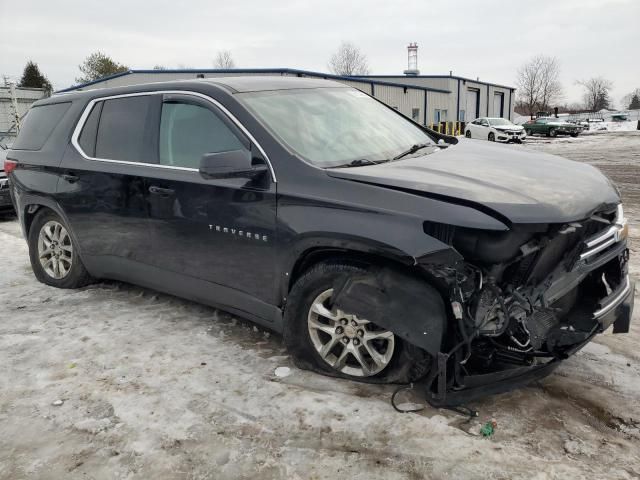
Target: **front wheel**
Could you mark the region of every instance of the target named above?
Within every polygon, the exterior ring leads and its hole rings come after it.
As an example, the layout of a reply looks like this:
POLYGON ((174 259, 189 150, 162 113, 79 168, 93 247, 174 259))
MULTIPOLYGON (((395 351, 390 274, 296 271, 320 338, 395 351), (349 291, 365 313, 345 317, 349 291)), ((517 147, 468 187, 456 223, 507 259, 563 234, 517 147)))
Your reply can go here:
POLYGON ((578 137, 579 133, 571 133, 570 136, 576 138, 574 137, 578 137))
POLYGON ((90 283, 91 279, 80 258, 69 229, 65 222, 51 210, 41 210, 34 219, 29 231, 28 240, 30 260, 34 274, 39 281, 48 285, 60 288, 79 288, 90 283))
POLYGON ((495 134, 493 133, 489 133, 488 137, 488 141, 493 142, 495 142, 495 134))
POLYGON ((557 137, 557 130, 555 128, 551 128, 548 135, 551 137, 557 137))
POLYGON ((340 310, 332 304, 333 287, 337 280, 347 275, 367 275, 366 268, 336 261, 336 263, 321 263, 313 267, 296 282, 290 293, 285 314, 284 341, 299 367, 339 377, 376 382, 406 382, 421 377, 426 373, 425 366, 430 364, 426 352, 407 344, 392 332, 352 313, 340 310))

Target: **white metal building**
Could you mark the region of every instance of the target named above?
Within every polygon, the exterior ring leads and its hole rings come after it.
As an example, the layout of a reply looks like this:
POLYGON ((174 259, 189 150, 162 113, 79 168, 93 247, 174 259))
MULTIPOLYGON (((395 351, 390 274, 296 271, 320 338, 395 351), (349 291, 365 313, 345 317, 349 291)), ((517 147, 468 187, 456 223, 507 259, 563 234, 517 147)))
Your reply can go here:
POLYGON ((430 113, 434 115, 426 123, 437 123, 441 121, 456 121, 467 122, 479 117, 502 117, 512 120, 515 101, 515 88, 507 86, 494 84, 451 75, 446 76, 436 75, 374 75, 360 78, 398 83, 407 85, 447 90, 452 93, 446 97, 447 103, 433 104, 430 113))

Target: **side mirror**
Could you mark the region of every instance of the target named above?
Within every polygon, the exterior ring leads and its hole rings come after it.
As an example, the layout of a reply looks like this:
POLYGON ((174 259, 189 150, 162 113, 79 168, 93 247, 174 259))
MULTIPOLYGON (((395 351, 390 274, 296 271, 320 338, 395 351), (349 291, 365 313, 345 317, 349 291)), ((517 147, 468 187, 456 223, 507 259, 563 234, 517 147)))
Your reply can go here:
POLYGON ((254 165, 251 152, 247 150, 234 150, 230 151, 204 154, 200 162, 199 172, 203 178, 211 179, 234 178, 245 178, 252 179, 267 172, 269 167, 264 163, 254 165))

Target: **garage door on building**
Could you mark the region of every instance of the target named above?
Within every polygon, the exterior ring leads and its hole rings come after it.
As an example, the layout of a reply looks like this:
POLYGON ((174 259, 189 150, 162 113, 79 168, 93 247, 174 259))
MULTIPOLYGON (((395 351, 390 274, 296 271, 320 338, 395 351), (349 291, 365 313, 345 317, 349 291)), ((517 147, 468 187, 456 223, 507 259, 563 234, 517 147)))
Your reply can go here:
POLYGON ((469 88, 467 91, 465 121, 469 122, 479 117, 480 101, 480 93, 479 89, 475 89, 469 88))
POLYGON ((493 111, 493 117, 504 117, 504 94, 501 92, 494 92, 493 111))

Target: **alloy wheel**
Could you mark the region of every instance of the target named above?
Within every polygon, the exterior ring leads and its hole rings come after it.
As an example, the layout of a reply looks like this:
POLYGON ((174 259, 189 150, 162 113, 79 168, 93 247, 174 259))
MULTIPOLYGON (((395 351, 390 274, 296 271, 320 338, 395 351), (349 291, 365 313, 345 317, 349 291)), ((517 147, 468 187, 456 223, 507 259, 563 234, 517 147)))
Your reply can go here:
POLYGON ((393 333, 378 326, 371 322, 340 310, 331 305, 331 300, 333 289, 328 289, 318 295, 311 304, 308 315, 308 330, 312 344, 323 361, 336 370, 347 375, 363 377, 373 376, 382 371, 388 366, 392 359, 395 345, 395 337, 393 333))
POLYGON ((65 227, 57 221, 51 220, 44 224, 40 231, 38 239, 38 257, 43 270, 49 276, 54 279, 59 280, 65 278, 69 273, 71 269, 73 261, 73 246, 69 235, 65 227))

